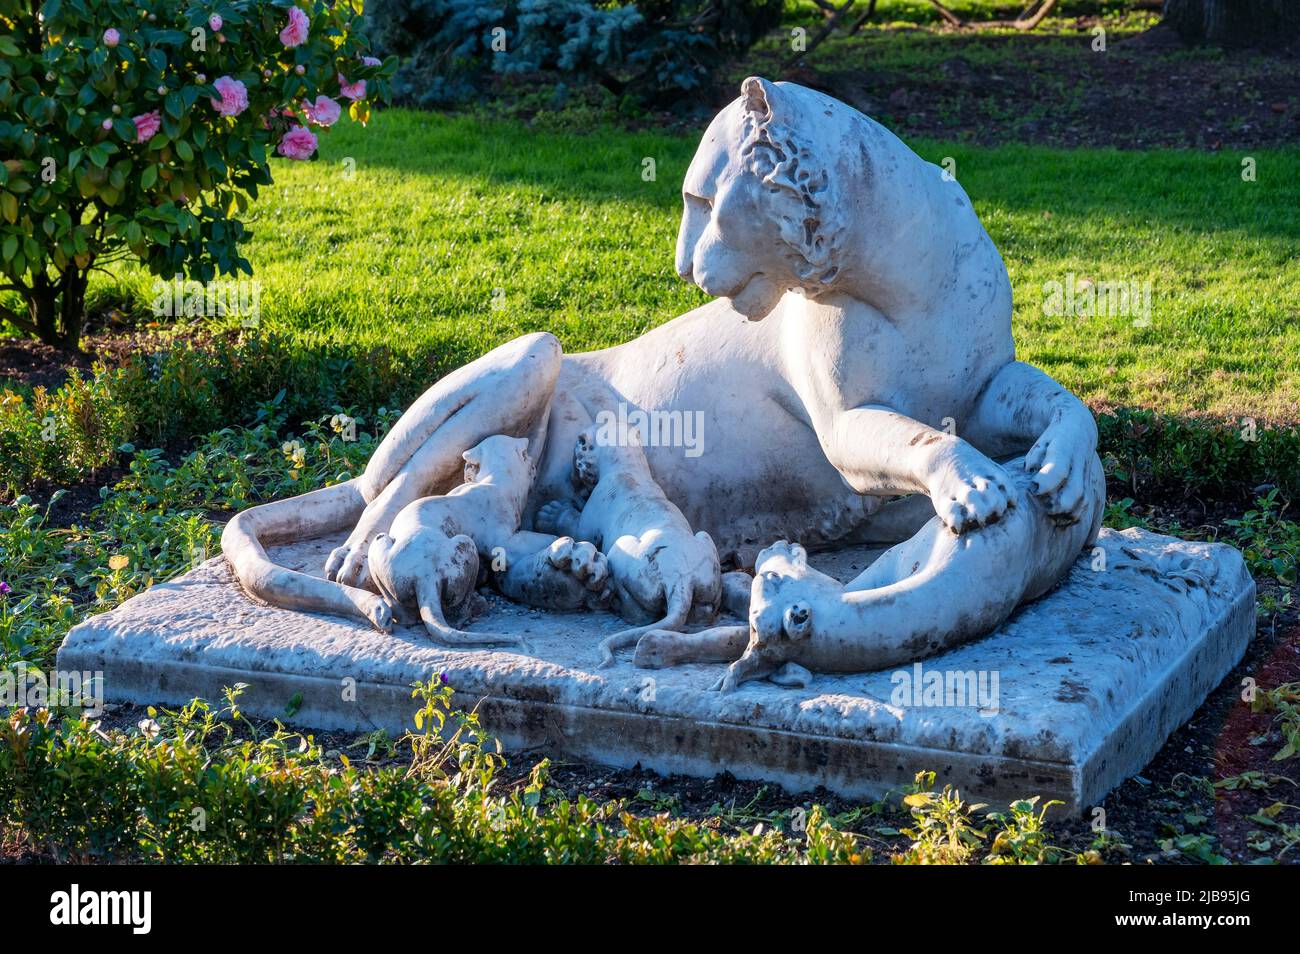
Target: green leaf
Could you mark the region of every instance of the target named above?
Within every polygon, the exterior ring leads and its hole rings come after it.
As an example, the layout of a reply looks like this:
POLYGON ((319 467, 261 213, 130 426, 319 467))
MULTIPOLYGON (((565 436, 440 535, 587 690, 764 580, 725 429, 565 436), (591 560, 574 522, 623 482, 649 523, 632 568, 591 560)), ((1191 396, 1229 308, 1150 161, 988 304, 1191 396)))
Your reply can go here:
POLYGON ((140 184, 142 189, 149 189, 154 185, 158 177, 158 167, 155 165, 148 165, 141 175, 140 184))

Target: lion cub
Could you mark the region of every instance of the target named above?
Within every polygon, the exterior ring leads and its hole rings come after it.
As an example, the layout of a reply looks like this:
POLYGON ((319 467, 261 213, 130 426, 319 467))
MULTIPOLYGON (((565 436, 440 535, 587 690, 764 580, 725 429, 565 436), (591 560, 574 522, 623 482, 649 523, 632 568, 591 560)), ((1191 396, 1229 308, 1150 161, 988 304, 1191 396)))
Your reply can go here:
POLYGON ((371 575, 383 595, 397 607, 415 607, 431 637, 455 645, 523 645, 519 636, 464 631, 448 624, 448 615, 461 624, 483 604, 475 589, 479 575, 479 555, 507 545, 517 531, 534 475, 534 466, 527 452, 528 440, 494 435, 464 453, 466 481, 443 496, 424 497, 407 505, 394 520, 389 533, 376 536, 368 551, 371 575))
POLYGON ((580 433, 574 452, 574 479, 589 495, 581 511, 566 501, 552 501, 538 511, 537 528, 591 542, 606 555, 617 609, 629 622, 644 622, 663 615, 657 622, 613 634, 601 642, 602 668, 612 665, 614 651, 634 644, 646 632, 659 629, 681 629, 693 610, 707 622, 715 617, 721 596, 721 578, 718 552, 707 532, 693 533, 684 515, 664 494, 653 478, 635 431, 626 445, 597 444, 592 428, 580 433))

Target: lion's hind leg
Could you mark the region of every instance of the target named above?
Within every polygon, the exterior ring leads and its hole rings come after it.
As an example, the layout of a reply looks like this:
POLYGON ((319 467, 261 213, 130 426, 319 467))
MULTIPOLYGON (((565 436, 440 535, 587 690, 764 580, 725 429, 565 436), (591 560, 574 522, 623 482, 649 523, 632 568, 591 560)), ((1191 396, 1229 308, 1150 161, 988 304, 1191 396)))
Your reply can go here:
POLYGON ((528 438, 538 446, 529 451, 540 460, 553 394, 563 358, 559 344, 553 335, 539 332, 510 341, 438 381, 405 412, 380 445, 354 484, 364 500, 364 510, 346 542, 331 554, 326 565, 326 578, 354 586, 367 579, 367 553, 372 538, 390 527, 394 518, 407 504, 426 495, 443 492, 463 471, 462 453, 488 437, 499 434, 528 438))
POLYGON ((637 643, 632 663, 639 668, 666 668, 687 663, 733 662, 744 653, 749 640, 749 629, 745 624, 715 627, 695 633, 682 633, 664 630, 653 630, 641 636, 637 643))

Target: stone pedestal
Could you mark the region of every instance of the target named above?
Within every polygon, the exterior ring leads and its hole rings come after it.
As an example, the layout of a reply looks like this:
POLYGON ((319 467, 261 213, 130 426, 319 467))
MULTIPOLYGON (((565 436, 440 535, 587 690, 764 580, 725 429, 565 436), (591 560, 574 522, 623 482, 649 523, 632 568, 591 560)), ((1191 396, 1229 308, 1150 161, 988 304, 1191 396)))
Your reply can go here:
MULTIPOLYGON (((612 670, 596 670, 598 639, 624 625, 610 614, 542 614, 492 598, 490 611, 469 628, 527 633, 533 655, 494 650, 456 651, 433 644, 420 629, 401 629, 388 636, 344 620, 268 608, 245 597, 220 557, 72 629, 58 654, 59 669, 103 672, 106 700, 177 705, 199 695, 216 700, 224 686, 247 682, 243 708, 262 717, 283 717, 289 699, 302 697, 292 722, 328 729, 400 732, 411 725, 411 684, 444 671, 464 708, 480 703, 480 716, 510 751, 527 748, 599 763, 708 777, 724 771, 802 791, 822 786, 848 797, 871 798, 904 788, 919 770, 932 769, 970 798, 997 804, 1035 794, 1063 800, 1076 813, 1096 804, 1114 785, 1140 770, 1240 659, 1254 631, 1255 588, 1240 555, 1228 546, 1184 542, 1138 530, 1102 531, 1098 553, 1085 553, 1056 590, 1025 607, 989 637, 902 670, 815 677, 806 689, 784 689, 768 682, 747 683, 730 695, 707 691, 725 669, 720 663, 654 671, 635 669, 626 653, 612 670), (344 701, 349 680, 355 683, 355 701, 344 701)), ((272 550, 279 564, 318 573, 335 540, 323 539, 272 550)), ((872 555, 860 550, 813 556, 814 565, 844 580, 862 571, 872 555)))

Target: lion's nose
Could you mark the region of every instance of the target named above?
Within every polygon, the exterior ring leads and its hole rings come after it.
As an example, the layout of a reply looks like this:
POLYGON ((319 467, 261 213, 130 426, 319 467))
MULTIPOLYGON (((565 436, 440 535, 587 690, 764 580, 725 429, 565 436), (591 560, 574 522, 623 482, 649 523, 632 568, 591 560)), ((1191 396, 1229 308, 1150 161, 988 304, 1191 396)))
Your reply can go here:
POLYGON ((685 266, 678 267, 677 272, 680 278, 687 283, 693 283, 694 279, 693 272, 693 266, 688 262, 685 266))

